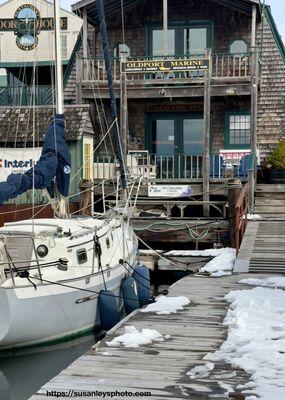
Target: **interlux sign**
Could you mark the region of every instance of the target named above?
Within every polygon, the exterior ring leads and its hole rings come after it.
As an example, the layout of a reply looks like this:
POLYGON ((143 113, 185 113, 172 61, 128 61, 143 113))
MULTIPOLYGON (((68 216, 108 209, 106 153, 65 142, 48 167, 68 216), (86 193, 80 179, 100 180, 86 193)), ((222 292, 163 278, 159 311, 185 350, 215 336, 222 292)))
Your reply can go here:
MULTIPOLYGON (((17 46, 22 50, 28 51, 33 49, 37 46, 38 42, 38 36, 41 31, 54 30, 54 19, 49 17, 47 18, 41 18, 40 13, 34 5, 30 4, 24 4, 15 11, 14 18, 8 19, 0 19, 0 31, 12 31, 15 33, 17 46)), ((66 30, 67 28, 67 18, 61 18, 61 29, 66 30)))
POLYGON ((42 148, 28 148, 24 149, 20 148, 4 148, 0 149, 0 181, 6 180, 8 175, 12 173, 25 173, 29 169, 33 167, 39 158, 41 153, 42 148))
POLYGON ((184 59, 162 60, 158 60, 130 61, 123 61, 121 65, 122 72, 129 73, 145 73, 168 72, 172 71, 175 72, 184 72, 196 70, 209 70, 210 66, 210 60, 206 58, 194 58, 192 59, 184 59))

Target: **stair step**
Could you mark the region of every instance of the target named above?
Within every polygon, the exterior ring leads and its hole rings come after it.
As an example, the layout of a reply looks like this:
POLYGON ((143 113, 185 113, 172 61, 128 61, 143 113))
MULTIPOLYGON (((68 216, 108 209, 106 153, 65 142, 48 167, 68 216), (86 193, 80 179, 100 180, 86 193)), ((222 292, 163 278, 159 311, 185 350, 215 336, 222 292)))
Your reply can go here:
POLYGON ((280 193, 285 193, 285 185, 283 184, 267 184, 269 185, 263 184, 265 185, 257 185, 256 190, 256 192, 261 193, 275 193, 279 192, 280 193))
POLYGON ((256 214, 260 213, 271 214, 285 214, 285 205, 283 206, 265 205, 256 205, 254 209, 256 214))
POLYGON ((249 272, 252 273, 272 273, 281 274, 285 274, 285 268, 283 269, 278 268, 270 269, 255 267, 249 267, 249 272))
POLYGON ((278 199, 267 197, 259 197, 255 198, 255 207, 260 206, 264 206, 268 205, 270 206, 274 206, 278 207, 279 206, 284 206, 285 208, 285 195, 283 199, 278 199))

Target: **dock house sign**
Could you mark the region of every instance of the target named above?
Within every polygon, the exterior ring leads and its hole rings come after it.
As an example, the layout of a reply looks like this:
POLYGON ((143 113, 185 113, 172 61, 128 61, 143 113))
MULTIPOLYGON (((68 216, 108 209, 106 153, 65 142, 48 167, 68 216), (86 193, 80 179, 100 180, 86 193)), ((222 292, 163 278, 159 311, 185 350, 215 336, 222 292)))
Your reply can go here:
POLYGON ((121 66, 122 72, 129 73, 145 73, 168 72, 183 72, 199 70, 209 70, 210 66, 210 59, 206 58, 195 58, 191 59, 183 59, 161 60, 142 60, 144 61, 134 60, 122 61, 121 66))
MULTIPOLYGON (((26 51, 34 49, 38 43, 38 36, 40 33, 40 31, 53 30, 54 28, 54 19, 50 17, 46 18, 41 18, 39 10, 35 6, 31 4, 24 4, 15 11, 14 18, 8 19, 0 19, 0 31, 14 31, 16 38, 16 43, 18 47, 22 50, 26 51)), ((62 16, 61 21, 61 29, 66 30, 67 28, 67 18, 62 16)))

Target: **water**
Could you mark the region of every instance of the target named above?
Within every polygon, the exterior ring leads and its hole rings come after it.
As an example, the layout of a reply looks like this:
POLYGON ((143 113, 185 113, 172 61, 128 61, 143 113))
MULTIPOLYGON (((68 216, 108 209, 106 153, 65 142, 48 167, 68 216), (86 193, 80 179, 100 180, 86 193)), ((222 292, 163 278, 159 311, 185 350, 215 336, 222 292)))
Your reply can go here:
POLYGON ((97 341, 103 336, 99 333, 91 333, 70 341, 48 346, 41 346, 14 351, 4 351, 0 352, 0 400, 26 400, 31 396, 42 386, 61 371, 69 365, 76 359, 87 351, 97 341))

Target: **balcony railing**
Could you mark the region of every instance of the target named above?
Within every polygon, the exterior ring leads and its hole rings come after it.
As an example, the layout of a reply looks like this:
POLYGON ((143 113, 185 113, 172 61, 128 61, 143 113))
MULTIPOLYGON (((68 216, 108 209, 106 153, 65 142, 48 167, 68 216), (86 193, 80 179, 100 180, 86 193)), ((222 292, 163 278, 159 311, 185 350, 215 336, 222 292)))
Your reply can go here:
MULTIPOLYGON (((150 154, 146 151, 137 152, 130 152, 127 157, 127 172, 129 178, 137 178, 141 177, 147 181, 156 180, 201 181, 203 177, 203 154, 190 154, 162 155, 150 154)), ((234 164, 226 163, 220 154, 210 154, 210 179, 217 180, 229 177, 236 177, 242 179, 247 179, 250 163, 250 155, 247 155, 236 161, 234 164)), ((94 161, 94 180, 115 179, 119 171, 118 165, 115 163, 114 158, 103 155, 96 155, 94 161)))
POLYGON ((0 89, 0 106, 22 106, 43 105, 47 105, 52 104, 53 97, 53 93, 54 89, 50 86, 2 86, 0 89))
MULTIPOLYGON (((245 78, 251 76, 251 55, 249 54, 240 55, 220 54, 214 54, 211 58, 212 64, 212 78, 245 78)), ((192 80, 196 80, 204 77, 204 71, 196 70, 198 71, 178 72, 172 72, 140 73, 136 72, 127 74, 128 80, 129 82, 140 81, 155 81, 162 84, 162 80, 167 80, 167 84, 173 80, 178 80, 186 83, 192 80)), ((94 58, 78 58, 78 60, 81 64, 82 78, 83 82, 90 82, 95 81, 101 83, 107 82, 104 58, 100 57, 96 57, 94 58)), ((114 80, 118 81, 120 80, 121 62, 120 58, 111 58, 111 67, 114 80)), ((157 60, 157 57, 142 57, 144 56, 130 59, 138 61, 157 60)), ((184 59, 188 57, 176 57, 176 59, 184 59)), ((200 55, 194 58, 202 58, 200 55)))

